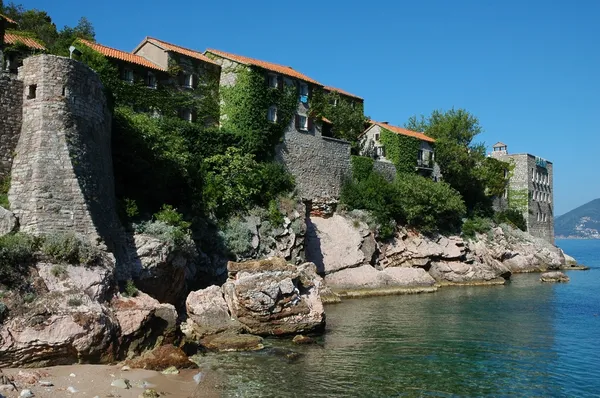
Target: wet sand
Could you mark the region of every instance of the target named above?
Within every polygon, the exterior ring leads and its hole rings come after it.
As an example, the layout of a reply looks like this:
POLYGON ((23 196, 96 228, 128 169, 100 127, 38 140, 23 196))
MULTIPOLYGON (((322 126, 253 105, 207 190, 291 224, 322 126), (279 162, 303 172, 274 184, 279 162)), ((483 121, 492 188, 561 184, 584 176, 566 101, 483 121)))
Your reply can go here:
POLYGON ((175 375, 164 375, 159 372, 141 369, 121 370, 122 365, 72 365, 33 369, 1 369, 4 375, 13 377, 17 390, 12 392, 6 391, 0 391, 7 398, 18 397, 23 388, 33 391, 34 397, 45 398, 68 397, 90 397, 139 398, 147 387, 159 392, 160 396, 173 397, 213 398, 222 396, 217 387, 219 381, 217 376, 213 374, 202 372, 199 384, 193 378, 201 371, 197 369, 184 369, 175 375), (132 388, 127 389, 111 386, 111 382, 118 379, 128 379, 132 388), (47 387, 41 385, 40 381, 52 382, 53 386, 47 387), (77 392, 69 392, 69 387, 73 387, 77 392))

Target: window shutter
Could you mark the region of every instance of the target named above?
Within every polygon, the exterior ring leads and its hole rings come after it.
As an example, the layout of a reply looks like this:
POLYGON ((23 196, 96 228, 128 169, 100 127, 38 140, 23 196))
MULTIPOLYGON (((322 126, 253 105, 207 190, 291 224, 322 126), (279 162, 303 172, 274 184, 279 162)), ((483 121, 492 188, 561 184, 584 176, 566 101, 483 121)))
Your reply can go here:
POLYGON ((308 131, 312 131, 313 129, 313 122, 312 118, 308 117, 307 118, 307 127, 308 131))
POLYGON ((279 75, 277 81, 278 89, 282 91, 283 91, 284 84, 284 80, 282 75, 279 75))
POLYGON ((297 113, 295 116, 295 128, 298 129, 300 128, 300 117, 297 113))

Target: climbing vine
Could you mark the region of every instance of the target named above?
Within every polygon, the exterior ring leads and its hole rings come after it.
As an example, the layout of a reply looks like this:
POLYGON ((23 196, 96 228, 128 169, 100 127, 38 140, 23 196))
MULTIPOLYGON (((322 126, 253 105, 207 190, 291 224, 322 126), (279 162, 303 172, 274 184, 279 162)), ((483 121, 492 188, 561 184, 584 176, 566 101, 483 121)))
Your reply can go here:
POLYGON ((260 158, 268 158, 274 147, 281 139, 285 130, 291 124, 297 109, 299 91, 295 84, 287 84, 281 79, 277 88, 269 87, 266 80, 267 76, 262 70, 252 67, 238 67, 234 70, 225 70, 221 73, 228 73, 232 72, 236 74, 236 84, 231 86, 224 86, 220 88, 222 118, 221 123, 222 129, 242 135, 246 141, 252 143, 253 148, 249 148, 260 158), (271 106, 276 107, 276 122, 268 121, 268 113, 271 106))
POLYGON ((415 138, 407 136, 396 134, 382 127, 381 131, 380 140, 385 149, 385 157, 395 164, 397 172, 411 173, 415 173, 418 156, 418 153, 421 145, 419 140, 415 138))
POLYGON ((315 89, 311 101, 311 112, 316 118, 324 117, 330 120, 333 124, 332 135, 337 138, 346 140, 353 144, 353 148, 357 149, 358 137, 363 131, 367 119, 364 115, 364 106, 362 101, 356 100, 352 100, 335 92, 326 92, 322 89, 315 89))
POLYGON ((527 189, 508 189, 508 205, 510 209, 517 210, 524 214, 527 214, 529 207, 529 194, 527 189))

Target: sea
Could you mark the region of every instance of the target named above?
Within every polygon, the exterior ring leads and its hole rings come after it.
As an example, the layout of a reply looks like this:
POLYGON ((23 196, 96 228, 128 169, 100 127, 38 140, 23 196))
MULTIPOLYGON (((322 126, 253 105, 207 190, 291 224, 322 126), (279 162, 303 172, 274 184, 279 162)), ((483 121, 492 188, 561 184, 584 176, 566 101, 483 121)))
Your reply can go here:
POLYGON ((286 340, 266 340, 267 350, 251 353, 209 354, 197 359, 203 368, 220 375, 218 387, 224 397, 561 397, 600 397, 600 240, 559 240, 556 244, 581 263, 591 267, 586 271, 567 271, 571 282, 564 284, 540 283, 539 274, 514 274, 511 282, 503 286, 447 287, 429 294, 354 299, 326 307, 327 329, 314 345, 295 346, 286 340))

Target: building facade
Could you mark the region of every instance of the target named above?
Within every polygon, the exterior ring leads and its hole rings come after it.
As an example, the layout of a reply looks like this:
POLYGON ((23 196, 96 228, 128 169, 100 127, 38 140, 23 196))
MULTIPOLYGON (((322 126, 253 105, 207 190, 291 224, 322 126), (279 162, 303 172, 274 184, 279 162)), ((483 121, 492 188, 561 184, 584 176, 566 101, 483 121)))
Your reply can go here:
POLYGON ((526 221, 528 232, 532 235, 554 243, 553 187, 553 164, 545 159, 529 154, 509 154, 506 144, 499 142, 493 146, 492 157, 512 164, 514 168, 510 173, 507 186, 504 195, 495 201, 496 210, 515 209, 521 211, 526 221))
POLYGON ((434 150, 435 140, 421 132, 415 132, 383 122, 370 121, 370 125, 359 137, 360 152, 361 156, 367 156, 384 163, 393 163, 386 156, 386 149, 381 139, 382 133, 386 131, 403 136, 410 137, 418 140, 420 146, 414 160, 414 166, 416 171, 423 176, 431 177, 436 181, 440 179, 441 175, 439 167, 435 161, 435 154, 434 150))

